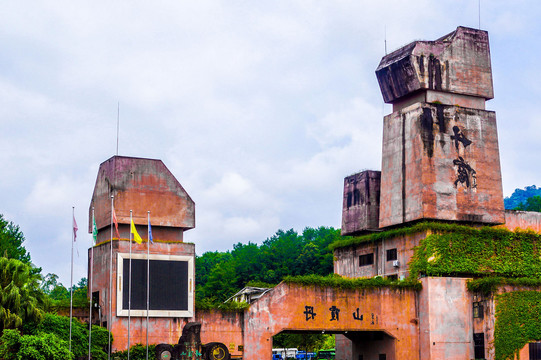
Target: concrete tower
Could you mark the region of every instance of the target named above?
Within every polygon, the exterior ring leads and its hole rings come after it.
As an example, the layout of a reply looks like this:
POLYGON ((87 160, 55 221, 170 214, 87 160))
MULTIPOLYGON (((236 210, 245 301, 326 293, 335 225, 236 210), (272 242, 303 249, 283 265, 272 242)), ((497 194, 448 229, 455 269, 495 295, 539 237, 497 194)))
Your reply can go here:
POLYGON ((160 160, 115 156, 100 164, 90 207, 89 229, 92 233, 92 213, 94 213, 98 232, 96 244, 89 251, 89 292, 98 311, 93 311, 93 322, 108 326, 114 337, 113 349, 125 350, 127 346, 128 312, 130 316, 130 344, 146 343, 146 313, 147 273, 150 280, 149 343, 176 343, 181 333, 182 327, 180 322, 194 317, 194 297, 195 245, 183 242, 183 232, 195 227, 194 202, 178 181, 160 160), (131 241, 132 258, 130 263, 130 209, 137 231, 143 240, 141 244, 131 241), (154 243, 149 244, 147 231, 149 211, 154 243), (111 227, 113 207, 118 221, 118 233, 111 227), (131 265, 131 301, 128 305, 128 294, 130 286, 129 271, 131 265), (147 270, 147 251, 149 261, 147 270))
POLYGON ((493 90, 488 33, 481 30, 459 27, 455 31, 435 41, 416 41, 384 57, 377 68, 376 73, 385 102, 393 104, 393 113, 384 117, 379 228, 386 227, 423 219, 431 219, 490 224, 500 224, 505 223, 497 130, 495 112, 485 110, 485 101, 493 98, 493 90))

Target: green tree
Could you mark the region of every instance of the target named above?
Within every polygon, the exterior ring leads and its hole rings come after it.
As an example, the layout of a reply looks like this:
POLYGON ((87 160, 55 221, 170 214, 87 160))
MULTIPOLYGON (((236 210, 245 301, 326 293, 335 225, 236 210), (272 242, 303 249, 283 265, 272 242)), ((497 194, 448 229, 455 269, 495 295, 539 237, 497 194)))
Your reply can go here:
POLYGON ((63 340, 51 333, 45 333, 37 335, 20 335, 17 330, 9 329, 5 329, 0 339, 0 355, 3 360, 58 360, 73 359, 69 352, 68 344, 63 340))
MULTIPOLYGON (((70 321, 69 317, 57 315, 52 313, 45 313, 41 323, 37 325, 29 325, 25 324, 22 331, 26 334, 39 336, 43 334, 52 334, 65 343, 67 348, 69 343, 69 335, 70 321)), ((88 325, 76 319, 72 319, 72 338, 71 349, 75 357, 85 357, 88 353, 88 325)), ((92 343, 91 350, 93 359, 107 359, 108 332, 105 328, 93 325, 92 328, 92 343)))
POLYGON ((515 208, 515 210, 541 212, 541 196, 533 196, 528 198, 527 198, 525 202, 521 203, 520 205, 515 208))
POLYGON ((201 256, 196 256, 196 282, 197 286, 202 288, 208 280, 208 278, 214 267, 221 263, 231 260, 233 258, 229 252, 220 252, 216 251, 214 252, 206 252, 201 256))
POLYGON ((326 334, 295 333, 285 333, 281 332, 273 337, 273 348, 296 348, 303 351, 310 352, 316 352, 322 349, 328 348, 329 345, 333 345, 331 348, 335 347, 334 346, 334 335, 326 334))
POLYGON ((43 280, 40 287, 43 292, 48 295, 50 295, 53 290, 59 285, 58 280, 59 276, 53 273, 48 273, 43 279, 43 280))
POLYGON ((333 255, 328 245, 340 237, 340 231, 333 228, 320 227, 316 229, 312 228, 305 228, 301 236, 292 229, 285 231, 279 230, 271 237, 266 239, 260 246, 251 242, 247 244, 236 243, 231 252, 208 252, 196 258, 196 283, 196 298, 201 304, 205 298, 205 304, 211 299, 222 302, 251 282, 256 283, 278 284, 286 276, 315 274, 324 276, 333 273, 333 255))
POLYGON ((39 308, 43 305, 44 295, 39 286, 41 275, 34 273, 32 266, 15 259, 10 259, 0 256, 0 330, 20 327, 25 322, 39 322, 42 317, 42 310, 39 308))
POLYGON ((541 188, 539 188, 534 185, 528 186, 523 189, 516 189, 511 196, 504 199, 504 203, 505 209, 514 209, 521 204, 526 202, 527 199, 533 196, 541 196, 541 188))
POLYGON ((0 216, 0 256, 19 260, 25 263, 31 263, 29 252, 28 254, 22 244, 25 240, 23 233, 20 231, 19 227, 12 222, 6 221, 1 213, 0 216))
POLYGON ((210 298, 219 303, 222 303, 239 290, 234 286, 237 282, 237 278, 233 264, 230 260, 229 262, 221 263, 217 265, 209 276, 209 278, 203 289, 201 298, 210 298))

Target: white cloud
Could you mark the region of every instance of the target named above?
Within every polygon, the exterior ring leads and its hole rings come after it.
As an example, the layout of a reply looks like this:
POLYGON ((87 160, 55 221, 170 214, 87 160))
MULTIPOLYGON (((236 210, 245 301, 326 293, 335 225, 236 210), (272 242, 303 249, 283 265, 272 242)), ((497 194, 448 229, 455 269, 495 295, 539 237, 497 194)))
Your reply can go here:
MULTIPOLYGON (((262 241, 280 228, 339 225, 343 178, 363 168, 380 169, 382 117, 391 110, 383 106, 374 71, 383 54, 386 39, 388 52, 417 39, 433 40, 454 30, 459 25, 478 27, 477 3, 469 0, 407 2, 396 0, 383 2, 353 1, 299 1, 261 2, 223 1, 176 2, 172 1, 144 2, 36 2, 30 7, 12 1, 0 4, 0 125, 0 160, 5 170, 0 178, 0 213, 11 215, 22 227, 32 256, 46 272, 57 272, 65 284, 69 279, 69 262, 64 251, 61 255, 46 251, 46 244, 69 248, 70 206, 75 206, 81 234, 86 230, 87 213, 98 165, 115 153, 117 105, 120 101, 120 154, 162 159, 196 202, 197 228, 186 233, 186 239, 197 243, 197 252, 229 249, 236 241, 262 241)), ((505 192, 537 182, 541 172, 535 165, 540 150, 536 136, 540 130, 535 107, 540 90, 535 60, 539 51, 538 3, 482 2, 481 22, 490 32, 497 99, 490 103, 498 112, 505 192)), ((75 277, 86 276, 86 251, 81 249, 75 277)))

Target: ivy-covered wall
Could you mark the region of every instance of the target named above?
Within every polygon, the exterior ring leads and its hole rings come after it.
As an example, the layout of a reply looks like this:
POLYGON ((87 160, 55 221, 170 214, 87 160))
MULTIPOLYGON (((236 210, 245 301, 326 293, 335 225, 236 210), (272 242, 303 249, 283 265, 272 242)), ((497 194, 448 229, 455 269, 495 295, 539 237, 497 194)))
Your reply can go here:
POLYGON ((496 320, 494 334, 494 344, 496 360, 503 360, 514 359, 518 353, 528 342, 541 340, 541 292, 537 291, 514 291, 496 295, 496 320))
MULTIPOLYGON (((502 293, 493 297, 496 304, 494 339, 494 347, 496 360, 512 359, 530 341, 541 341, 541 290, 541 261, 541 234, 531 231, 511 230, 489 227, 475 227, 446 223, 422 222, 411 226, 357 237, 345 237, 331 244, 331 250, 343 248, 423 232, 428 234, 415 248, 409 263, 409 284, 413 284, 421 276, 457 276, 474 278, 468 283, 468 290, 486 295, 496 294, 505 286, 520 290, 502 293)), ((391 286, 382 283, 378 286, 391 286)))
POLYGON ((432 233, 420 242, 410 263, 410 276, 416 276, 421 273, 430 276, 468 275, 473 277, 486 276, 541 278, 541 234, 517 230, 513 231, 486 227, 474 228, 466 226, 448 225, 447 228, 453 228, 453 231, 440 231, 432 233))
POLYGON ((329 246, 333 250, 345 247, 358 245, 369 242, 375 242, 396 237, 428 231, 429 235, 419 243, 409 264, 410 276, 415 277, 421 274, 429 276, 451 276, 456 275, 477 277, 491 275, 491 276, 541 278, 541 234, 528 231, 512 231, 489 227, 474 228, 470 226, 433 222, 422 222, 411 226, 357 237, 347 237, 334 242, 329 246))

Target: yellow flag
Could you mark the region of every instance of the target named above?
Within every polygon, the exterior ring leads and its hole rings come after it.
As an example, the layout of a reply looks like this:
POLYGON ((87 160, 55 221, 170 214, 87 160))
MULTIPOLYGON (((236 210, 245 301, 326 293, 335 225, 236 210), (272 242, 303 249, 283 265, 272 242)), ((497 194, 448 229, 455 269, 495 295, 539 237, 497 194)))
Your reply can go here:
POLYGON ((131 233, 133 234, 135 242, 138 242, 136 243, 140 244, 142 243, 142 239, 141 238, 137 232, 137 231, 134 224, 133 219, 131 221, 131 233))

